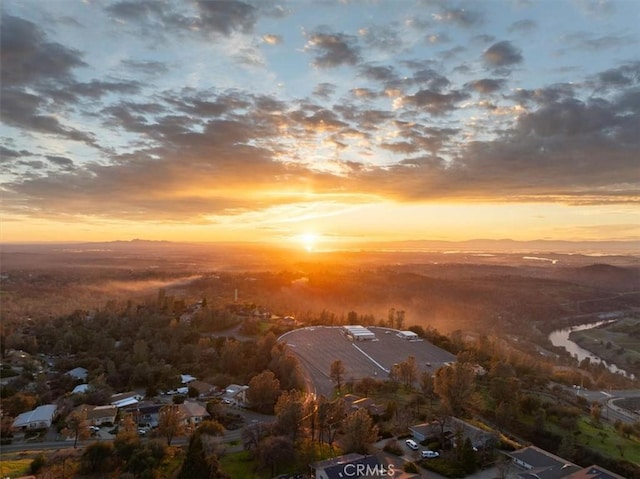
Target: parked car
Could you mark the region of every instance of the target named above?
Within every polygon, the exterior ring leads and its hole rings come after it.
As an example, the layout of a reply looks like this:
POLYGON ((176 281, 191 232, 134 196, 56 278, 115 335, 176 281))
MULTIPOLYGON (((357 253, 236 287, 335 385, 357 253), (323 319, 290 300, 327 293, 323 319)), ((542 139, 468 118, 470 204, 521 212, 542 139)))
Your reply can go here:
POLYGON ((419 448, 418 444, 413 440, 411 439, 407 439, 406 442, 407 446, 411 449, 414 450, 418 450, 419 448))
POLYGON ((435 451, 427 450, 422 450, 420 454, 421 458, 437 458, 439 457, 439 453, 435 451))

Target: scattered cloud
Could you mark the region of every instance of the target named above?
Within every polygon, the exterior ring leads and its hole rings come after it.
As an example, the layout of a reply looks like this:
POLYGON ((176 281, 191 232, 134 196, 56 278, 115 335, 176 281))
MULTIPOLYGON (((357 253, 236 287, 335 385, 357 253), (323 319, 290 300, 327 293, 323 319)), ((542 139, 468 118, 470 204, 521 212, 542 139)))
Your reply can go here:
POLYGON ((514 46, 510 41, 501 41, 496 43, 495 43, 486 50, 483 54, 483 58, 488 65, 492 67, 505 67, 520 63, 524 60, 519 49, 514 46))

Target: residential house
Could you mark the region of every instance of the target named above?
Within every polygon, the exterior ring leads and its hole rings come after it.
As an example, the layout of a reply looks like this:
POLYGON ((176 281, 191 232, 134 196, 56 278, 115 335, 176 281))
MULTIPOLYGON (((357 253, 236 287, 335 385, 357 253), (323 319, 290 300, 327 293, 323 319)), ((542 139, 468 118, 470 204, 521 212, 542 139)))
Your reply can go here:
POLYGON ((25 412, 17 416, 14 420, 12 427, 18 430, 28 430, 45 429, 50 428, 57 411, 56 405, 51 404, 40 406, 33 410, 25 412))
POLYGON ((158 404, 147 401, 142 401, 124 408, 125 414, 132 414, 135 422, 139 425, 142 425, 154 428, 158 426, 160 411, 166 404, 158 404))
POLYGON ((534 446, 529 446, 512 452, 504 453, 513 459, 513 463, 523 471, 517 473, 517 477, 524 479, 558 479, 566 477, 581 470, 580 467, 572 463, 549 452, 534 446))
POLYGON ((463 442, 468 438, 471 442, 473 447, 480 448, 489 447, 493 445, 495 441, 495 437, 493 433, 481 429, 458 418, 452 416, 447 418, 444 423, 438 422, 425 423, 414 425, 409 427, 412 436, 416 442, 420 443, 430 438, 434 438, 441 439, 441 434, 447 442, 455 442, 456 435, 460 437, 463 442))
POLYGON ((242 385, 232 384, 226 388, 224 393, 222 397, 222 401, 227 404, 240 405, 244 405, 247 401, 246 397, 246 393, 250 386, 242 385))
POLYGON ((217 390, 216 386, 210 384, 205 382, 197 380, 189 383, 189 387, 197 390, 200 397, 210 396, 214 394, 217 390))
POLYGON ((601 467, 596 465, 592 465, 583 469, 580 471, 570 474, 563 479, 624 479, 624 477, 607 470, 601 467))
POLYGON ((123 408, 137 403, 142 400, 144 396, 138 392, 134 391, 130 391, 128 392, 115 394, 111 396, 111 404, 119 408, 123 408))
POLYGON ((115 424, 118 408, 112 405, 96 406, 82 404, 75 409, 80 412, 84 412, 87 420, 89 424, 94 426, 111 425, 115 424))
POLYGON ((87 369, 80 367, 78 367, 66 372, 65 374, 70 376, 78 380, 80 380, 86 382, 88 371, 87 369))
POLYGON ((75 387, 71 392, 71 394, 82 394, 88 392, 90 386, 87 384, 82 384, 75 386, 75 387))
POLYGON ((372 478, 389 477, 407 479, 415 477, 419 477, 419 475, 404 473, 401 467, 388 463, 375 455, 363 455, 355 453, 351 453, 341 456, 325 460, 310 464, 311 476, 318 479, 372 478))
POLYGON ((385 412, 385 407, 375 404, 374 400, 370 398, 363 398, 356 400, 352 403, 351 408, 352 410, 365 409, 373 416, 382 416, 385 412))
POLYGON ((205 407, 199 403, 194 401, 186 401, 179 405, 179 410, 184 418, 186 424, 196 427, 203 421, 210 416, 205 407))
POLYGON ((191 383, 192 382, 197 380, 197 378, 191 375, 187 374, 181 374, 181 382, 183 385, 187 385, 191 383))

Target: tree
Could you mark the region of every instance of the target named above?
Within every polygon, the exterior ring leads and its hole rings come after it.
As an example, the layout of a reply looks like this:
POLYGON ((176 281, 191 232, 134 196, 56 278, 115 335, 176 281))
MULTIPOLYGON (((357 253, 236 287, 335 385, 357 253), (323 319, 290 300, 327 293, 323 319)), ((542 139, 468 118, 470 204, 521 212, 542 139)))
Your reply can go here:
POLYGON ((217 456, 213 450, 207 446, 207 437, 210 436, 220 435, 224 432, 222 426, 218 423, 211 421, 205 421, 194 433, 190 438, 189 445, 178 479, 195 479, 224 478, 229 477, 221 471, 217 456))
POLYGON ((591 418, 594 425, 599 426, 601 423, 602 411, 602 407, 599 403, 593 402, 590 409, 591 418))
POLYGON ((366 409, 358 409, 345 418, 343 427, 344 431, 345 452, 349 452, 366 453, 369 445, 377 440, 378 428, 374 424, 372 419, 366 409))
POLYGON ((295 453, 294 445, 290 438, 283 436, 269 436, 262 440, 259 446, 259 459, 263 466, 270 468, 272 478, 276 476, 278 466, 285 463, 293 458, 295 453))
POLYGON ((278 399, 274 408, 276 416, 276 431, 281 434, 291 438, 294 443, 301 425, 304 413, 304 394, 298 391, 293 390, 283 392, 278 399))
POLYGON ((249 383, 249 388, 247 391, 247 399, 254 409, 259 412, 269 414, 273 412, 273 408, 280 394, 280 383, 273 372, 268 370, 265 370, 252 378, 249 383))
POLYGON ((468 409, 475 391, 475 372, 469 364, 463 363, 457 363, 451 366, 446 366, 441 368, 436 372, 434 385, 435 391, 443 402, 451 411, 453 415, 459 415, 468 409))
POLYGON ((416 378, 418 370, 417 368, 416 361, 414 356, 410 356, 404 361, 399 364, 399 370, 400 378, 405 386, 408 387, 412 386, 416 378))
POLYGON ((429 400, 429 405, 431 406, 435 397, 434 380, 432 374, 426 371, 421 374, 420 379, 420 389, 425 398, 429 400))
POLYGON ((128 461, 134 452, 140 445, 140 439, 137 430, 137 425, 134 420, 132 414, 126 414, 123 418, 119 426, 117 434, 113 444, 117 455, 124 461, 128 461))
POLYGON ((473 473, 476 469, 476 454, 473 448, 473 446, 469 437, 467 437, 464 441, 462 445, 461 452, 461 465, 467 474, 473 473))
POLYGON ((342 380, 346 371, 343 362, 338 359, 332 362, 330 368, 330 378, 336 382, 338 391, 340 391, 342 384, 342 380))
POLYGON ((159 413, 158 430, 161 435, 167 439, 167 445, 170 446, 174 437, 180 435, 184 432, 184 418, 178 406, 179 405, 171 404, 161 408, 159 413))
POLYGON ((94 474, 108 470, 114 451, 112 444, 105 442, 94 442, 86 447, 81 457, 82 469, 85 473, 94 474))
POLYGON ((77 448, 78 439, 85 439, 89 437, 89 424, 86 418, 86 411, 82 410, 76 410, 69 414, 65 422, 66 427, 62 430, 65 435, 72 435, 74 438, 74 448, 77 448))

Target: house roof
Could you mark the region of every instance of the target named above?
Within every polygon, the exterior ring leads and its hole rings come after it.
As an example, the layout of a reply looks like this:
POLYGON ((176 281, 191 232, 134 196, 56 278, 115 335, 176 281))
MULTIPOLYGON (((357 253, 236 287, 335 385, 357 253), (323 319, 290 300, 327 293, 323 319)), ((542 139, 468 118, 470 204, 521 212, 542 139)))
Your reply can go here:
POLYGON ((74 394, 78 394, 87 392, 89 388, 89 385, 87 384, 83 384, 76 386, 72 391, 71 393, 74 394))
POLYGON ((34 422, 47 421, 51 421, 56 411, 56 406, 52 404, 39 406, 35 409, 21 414, 16 417, 13 423, 13 427, 22 427, 34 422))
POLYGON ((196 402, 190 401, 186 401, 180 405, 180 408, 186 417, 208 417, 209 415, 205 407, 200 404, 196 402))
POLYGON ((565 479, 624 479, 623 477, 608 470, 596 465, 592 465, 581 470, 577 472, 571 474, 565 477, 565 479))
POLYGON ((134 397, 127 397, 129 398, 124 398, 119 400, 113 401, 112 400, 112 405, 118 407, 116 408, 121 408, 133 405, 134 404, 138 403, 138 399, 134 397))
POLYGON ((228 386, 227 387, 225 391, 225 396, 228 397, 232 397, 242 392, 247 390, 249 387, 246 385, 242 385, 232 384, 228 386))
POLYGON ((384 467, 386 471, 386 465, 381 462, 377 457, 372 455, 369 456, 355 455, 360 457, 347 460, 351 455, 343 456, 334 459, 342 459, 342 460, 324 467, 315 467, 316 471, 320 469, 324 470, 324 474, 330 479, 343 479, 346 477, 357 477, 361 478, 372 477, 380 477, 381 472, 375 473, 380 470, 377 468, 384 467), (365 475, 357 474, 355 466, 361 464, 369 467, 369 475, 365 471, 365 475))
POLYGON ((519 473, 518 476, 524 479, 557 479, 565 477, 580 470, 579 467, 567 460, 535 446, 529 446, 507 454, 513 458, 519 460, 531 468, 525 472, 519 473))
POLYGON ((182 374, 181 376, 181 380, 182 384, 187 384, 195 380, 198 379, 188 374, 182 374))
POLYGON ((83 405, 78 406, 77 411, 85 412, 87 420, 92 420, 99 419, 107 417, 115 417, 117 413, 117 407, 113 405, 97 406, 83 404, 83 405))
POLYGON ((316 470, 321 469, 325 469, 332 466, 339 464, 344 464, 348 463, 364 458, 365 456, 361 454, 354 453, 350 453, 344 455, 316 462, 311 464, 311 467, 316 470))
POLYGON ((84 368, 80 367, 78 367, 66 372, 65 374, 69 375, 78 379, 85 380, 87 376, 88 372, 88 370, 84 368))
POLYGON ((201 394, 205 394, 215 389, 215 386, 211 384, 196 380, 190 383, 189 386, 195 388, 201 394))

